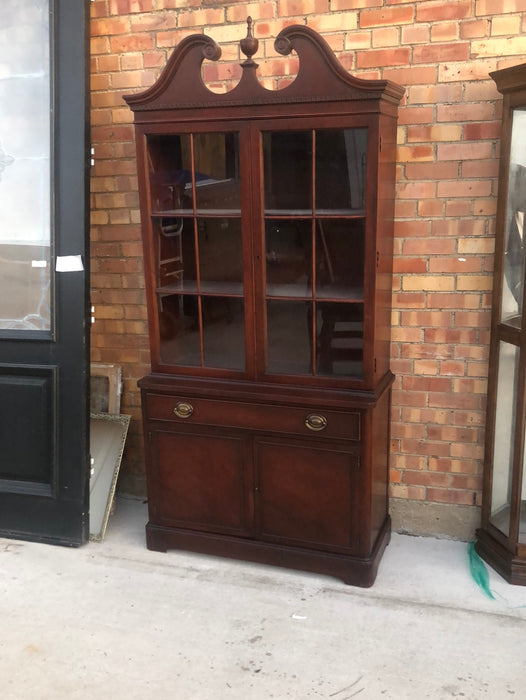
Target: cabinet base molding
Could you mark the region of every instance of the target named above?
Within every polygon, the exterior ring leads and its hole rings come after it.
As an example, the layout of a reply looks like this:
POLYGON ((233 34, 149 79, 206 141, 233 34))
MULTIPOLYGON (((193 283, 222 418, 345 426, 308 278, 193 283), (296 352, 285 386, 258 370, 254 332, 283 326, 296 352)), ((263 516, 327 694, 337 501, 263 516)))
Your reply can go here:
POLYGON ((477 540, 475 548, 479 555, 491 566, 509 583, 515 585, 526 585, 526 561, 524 556, 515 556, 505 547, 501 544, 483 529, 479 529, 476 533, 477 540))
POLYGON ((388 515, 385 521, 370 556, 366 557, 353 556, 273 544, 254 540, 160 526, 149 522, 146 526, 146 539, 148 550, 164 552, 175 549, 211 555, 300 570, 339 578, 346 584, 361 587, 369 587, 373 585, 383 553, 390 540, 391 532, 391 523, 388 515))

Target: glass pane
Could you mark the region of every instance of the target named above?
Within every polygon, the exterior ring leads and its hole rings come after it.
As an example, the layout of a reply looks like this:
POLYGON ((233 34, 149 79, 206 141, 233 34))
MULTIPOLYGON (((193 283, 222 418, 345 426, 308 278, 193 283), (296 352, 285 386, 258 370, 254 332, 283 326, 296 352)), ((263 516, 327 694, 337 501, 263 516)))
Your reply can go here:
POLYGON ((195 244, 193 218, 161 217, 153 221, 154 232, 157 232, 159 257, 158 265, 159 285, 165 291, 177 291, 197 291, 197 286, 195 244))
POLYGON ((317 324, 317 340, 316 344, 317 356, 317 373, 323 375, 343 375, 351 377, 361 377, 363 373, 363 304, 351 304, 328 302, 322 302, 317 304, 316 320, 317 324))
POLYGON ((160 350, 161 362, 167 364, 175 364, 197 366, 201 365, 198 297, 191 295, 160 295, 159 304, 160 350))
POLYGON ((193 207, 192 193, 191 154, 190 136, 186 134, 180 135, 149 135, 147 140, 148 146, 148 165, 150 174, 151 204, 152 212, 183 212, 192 213, 193 207))
POLYGON ((49 0, 2 0, 0 15, 0 277, 0 329, 29 330, 49 330, 51 326, 50 294, 51 266, 51 108, 49 0))
POLYGON ((243 251, 242 246, 241 223, 239 219, 227 218, 199 218, 198 223, 199 257, 201 292, 214 293, 243 294, 243 251))
POLYGON ((266 282, 267 294, 272 296, 312 297, 312 224, 310 220, 267 220, 265 224, 266 266, 266 282))
POLYGON ((363 210, 365 205, 366 161, 367 143, 367 129, 346 129, 344 130, 322 130, 316 132, 316 210, 363 210))
POLYGON ((515 429, 515 408, 519 359, 519 348, 501 341, 499 350, 498 383, 497 388, 495 434, 495 441, 493 455, 493 479, 491 497, 491 522, 505 534, 509 535, 513 453, 513 445, 515 429))
POLYGON ((204 366, 229 369, 244 370, 245 364, 244 306, 242 298, 214 297, 202 297, 204 352, 204 366))
POLYGON ((344 299, 363 300, 364 272, 363 263, 365 255, 365 220, 324 219, 318 219, 316 223, 316 294, 318 298, 344 299))
POLYGON ((268 358, 267 372, 271 373, 292 374, 312 374, 312 302, 292 302, 269 300, 267 304, 267 326, 268 358))
POLYGON ((239 211, 240 206, 239 151, 237 134, 210 133, 194 134, 194 155, 196 186, 196 206, 197 210, 218 211, 239 211))
POLYGON ((312 212, 312 131, 286 132, 264 132, 263 137, 264 179, 264 206, 267 214, 273 211, 286 211, 290 213, 304 213, 308 214, 312 212))
POLYGON ((525 257, 524 234, 526 203, 526 110, 514 109, 512 120, 512 134, 510 152, 509 181, 506 223, 506 245, 504 263, 504 277, 501 318, 509 324, 520 327, 522 311, 525 257))

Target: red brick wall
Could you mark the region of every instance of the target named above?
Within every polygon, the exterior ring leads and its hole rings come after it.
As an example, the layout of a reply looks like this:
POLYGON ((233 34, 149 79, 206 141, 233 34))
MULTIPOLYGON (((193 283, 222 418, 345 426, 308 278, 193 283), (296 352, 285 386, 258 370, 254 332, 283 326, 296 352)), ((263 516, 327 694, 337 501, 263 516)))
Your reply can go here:
POLYGON ((499 141, 501 100, 487 72, 526 61, 526 0, 265 0, 261 2, 199 0, 95 0, 92 4, 92 135, 95 163, 92 172, 92 297, 97 316, 92 332, 92 361, 117 363, 123 366, 124 390, 122 411, 133 415, 124 464, 124 480, 129 489, 143 472, 139 397, 135 381, 149 370, 149 360, 132 119, 121 95, 151 86, 174 46, 187 34, 204 31, 222 45, 222 63, 204 65, 205 78, 213 89, 223 90, 238 77, 238 40, 245 35, 247 14, 253 16, 260 47, 257 57, 263 82, 269 87, 279 87, 296 69, 295 59, 278 56, 273 52, 273 39, 286 24, 304 23, 323 34, 345 67, 359 77, 392 79, 407 88, 399 114, 392 365, 397 378, 393 395, 391 495, 405 499, 471 505, 480 502, 499 141))

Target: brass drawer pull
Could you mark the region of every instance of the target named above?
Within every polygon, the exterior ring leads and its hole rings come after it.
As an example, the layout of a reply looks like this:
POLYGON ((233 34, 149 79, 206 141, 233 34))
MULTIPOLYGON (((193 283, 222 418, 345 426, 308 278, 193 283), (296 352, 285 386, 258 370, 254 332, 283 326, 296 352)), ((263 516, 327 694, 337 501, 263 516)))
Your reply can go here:
POLYGON ((309 414, 305 420, 305 424, 307 428, 313 431, 319 431, 324 430, 327 426, 327 420, 325 416, 317 414, 309 414))
POLYGON ((193 413, 194 409, 191 403, 183 402, 178 402, 173 411, 176 416, 180 418, 185 419, 189 418, 193 413))

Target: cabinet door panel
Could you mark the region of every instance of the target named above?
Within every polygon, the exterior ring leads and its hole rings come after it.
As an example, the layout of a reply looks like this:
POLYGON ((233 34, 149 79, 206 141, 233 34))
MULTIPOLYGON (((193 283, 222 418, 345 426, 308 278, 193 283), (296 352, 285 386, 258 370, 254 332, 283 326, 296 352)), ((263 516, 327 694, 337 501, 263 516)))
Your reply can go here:
POLYGON ((152 510, 151 517, 156 524, 179 526, 212 531, 242 534, 247 530, 248 515, 247 488, 244 465, 246 461, 247 445, 244 439, 236 437, 222 437, 211 434, 167 432, 156 431, 152 435, 153 450, 152 463, 154 473, 151 483, 154 491, 150 500, 152 510))
POLYGON ((256 503, 257 527, 262 538, 274 540, 285 540, 308 547, 349 551, 357 546, 352 537, 356 531, 355 487, 358 457, 355 453, 336 448, 282 441, 258 440, 256 444, 256 503))

